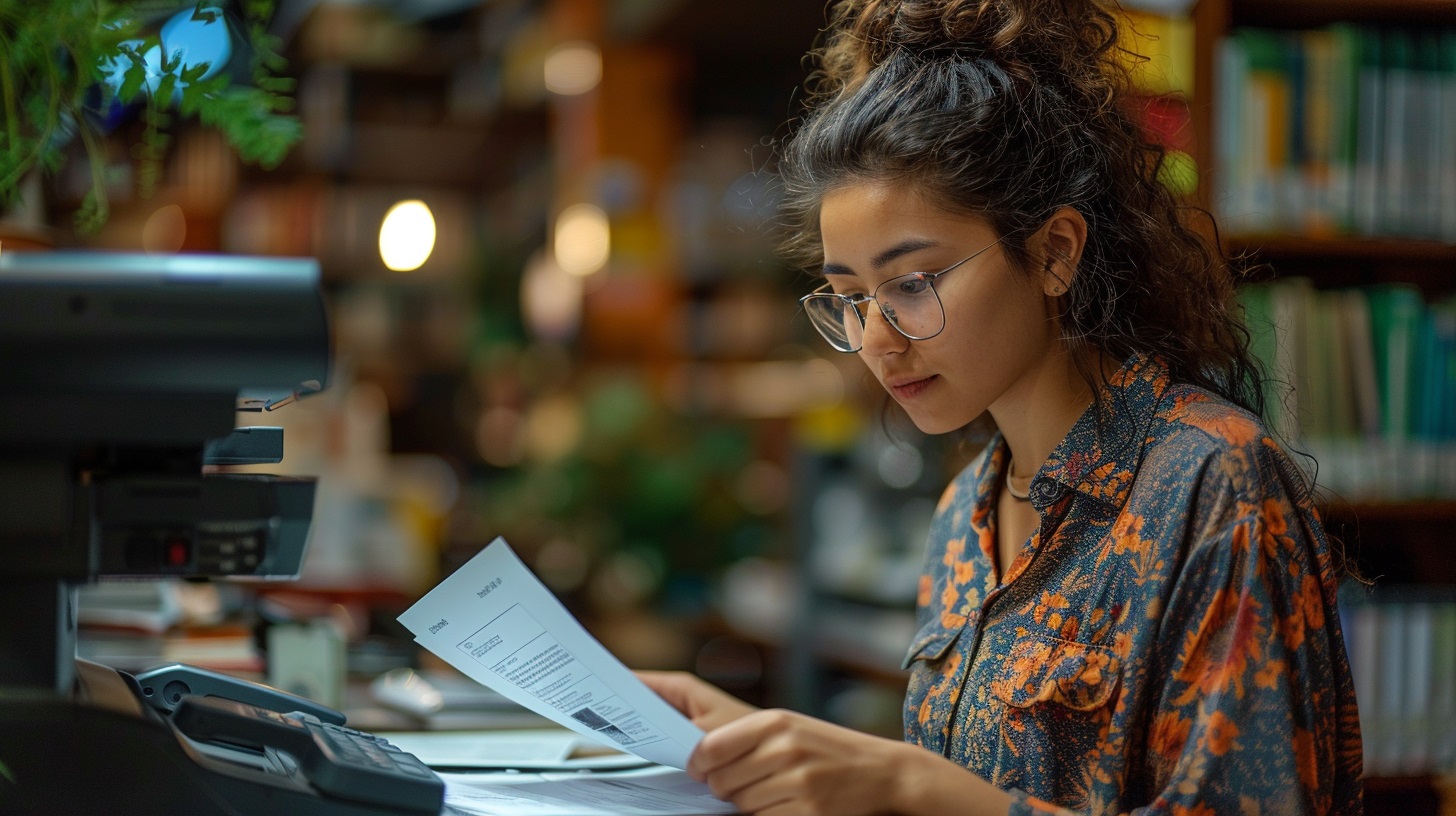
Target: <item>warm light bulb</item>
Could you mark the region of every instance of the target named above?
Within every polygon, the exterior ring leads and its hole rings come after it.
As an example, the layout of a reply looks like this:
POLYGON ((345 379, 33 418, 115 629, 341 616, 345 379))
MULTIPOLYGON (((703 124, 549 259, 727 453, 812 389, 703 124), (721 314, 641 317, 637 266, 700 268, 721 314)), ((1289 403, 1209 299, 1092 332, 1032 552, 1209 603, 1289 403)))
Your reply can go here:
POLYGON ((563 343, 574 337, 580 326, 582 316, 584 283, 582 278, 568 273, 545 250, 534 253, 523 271, 520 289, 522 313, 535 337, 563 343))
POLYGON ((545 83, 548 90, 559 95, 579 95, 592 91, 600 81, 602 74, 602 54, 595 45, 585 42, 567 42, 559 45, 551 50, 546 57, 544 67, 545 83))
POLYGON ((605 267, 610 255, 610 229, 607 215, 601 208, 590 204, 577 204, 564 209, 557 217, 553 249, 557 264, 564 270, 574 275, 588 276, 605 267))
POLYGON ((428 206, 421 200, 408 200, 396 203, 386 214, 381 225, 379 239, 380 255, 386 267, 393 271, 403 272, 418 269, 429 257, 436 241, 436 227, 434 218, 428 206))

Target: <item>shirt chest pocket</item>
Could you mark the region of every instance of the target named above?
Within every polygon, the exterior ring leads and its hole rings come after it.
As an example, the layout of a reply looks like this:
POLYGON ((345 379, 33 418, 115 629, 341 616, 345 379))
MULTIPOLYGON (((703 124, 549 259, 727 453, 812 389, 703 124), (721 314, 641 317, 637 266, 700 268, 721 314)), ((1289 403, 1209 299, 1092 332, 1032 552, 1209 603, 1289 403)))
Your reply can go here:
POLYGON ((999 744, 995 751, 997 768, 1036 775, 1035 780, 1018 777, 1008 781, 1075 810, 1086 806, 1085 774, 1089 759, 1099 751, 1111 721, 1114 697, 1120 682, 1121 663, 1109 649, 1082 643, 1042 637, 1028 637, 1017 641, 995 672, 989 688, 992 697, 1001 703, 999 744))
POLYGON ((965 622, 950 628, 937 620, 921 629, 913 640, 901 665, 901 670, 908 670, 917 665, 925 663, 935 663, 942 659, 955 640, 965 622))
POLYGON ((1028 709, 1040 705, 1051 705, 1076 711, 1092 711, 1106 706, 1116 689, 1120 676, 1120 661, 1108 649, 1078 642, 1033 636, 1018 641, 1005 659, 991 686, 992 693, 1009 708, 1028 709))
POLYGON ((955 703, 960 662, 946 663, 964 626, 964 619, 958 623, 937 619, 921 629, 913 640, 902 663, 902 668, 909 670, 905 699, 904 720, 906 740, 938 752, 943 744, 945 730, 955 703))

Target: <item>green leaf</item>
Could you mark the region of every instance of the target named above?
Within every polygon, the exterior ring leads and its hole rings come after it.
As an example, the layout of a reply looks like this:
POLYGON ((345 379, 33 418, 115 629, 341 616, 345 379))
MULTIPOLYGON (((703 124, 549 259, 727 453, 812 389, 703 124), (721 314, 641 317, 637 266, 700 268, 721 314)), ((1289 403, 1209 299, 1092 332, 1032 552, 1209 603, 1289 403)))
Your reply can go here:
POLYGON ((183 82, 189 86, 201 80, 203 75, 211 68, 211 62, 201 62, 187 66, 184 66, 180 76, 183 82))
MULTIPOLYGON (((277 75, 286 67, 280 39, 265 30, 279 0, 235 0, 244 13, 242 23, 232 22, 218 10, 216 0, 188 1, 194 20, 226 25, 246 41, 240 48, 252 56, 250 72, 261 84, 245 89, 232 88, 227 74, 203 78, 212 66, 183 64, 180 52, 164 53, 162 71, 149 73, 142 55, 161 44, 156 25, 162 14, 171 14, 184 0, 0 0, 0 175, 0 199, 13 198, 15 180, 32 168, 54 175, 76 150, 64 149, 74 128, 80 128, 95 189, 84 195, 75 217, 78 231, 93 232, 103 224, 108 213, 104 178, 107 172, 105 144, 86 124, 86 114, 96 112, 98 88, 103 105, 147 98, 142 133, 121 145, 131 155, 132 175, 142 192, 156 186, 170 141, 171 110, 219 130, 244 160, 275 166, 301 137, 301 125, 292 114, 296 81, 277 75), (108 74, 119 74, 116 80, 102 81, 108 74)), ((112 139, 127 138, 125 130, 112 139)))
POLYGON ((109 215, 109 207, 104 189, 92 188, 83 197, 82 203, 75 216, 76 231, 84 235, 94 234, 103 226, 109 215))
POLYGON ((170 104, 176 87, 177 77, 175 73, 167 73, 161 77, 153 96, 163 105, 170 104))
POLYGON ((136 63, 125 72, 122 84, 117 93, 118 99, 125 103, 135 99, 141 89, 146 78, 146 71, 144 65, 136 63))

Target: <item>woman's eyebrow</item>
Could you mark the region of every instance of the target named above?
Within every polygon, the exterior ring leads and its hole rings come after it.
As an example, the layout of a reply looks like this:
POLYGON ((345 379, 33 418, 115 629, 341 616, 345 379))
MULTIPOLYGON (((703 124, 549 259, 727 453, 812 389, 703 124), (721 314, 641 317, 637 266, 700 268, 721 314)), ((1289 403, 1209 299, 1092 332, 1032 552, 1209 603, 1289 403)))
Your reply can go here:
MULTIPOLYGON (((938 245, 938 242, 927 239, 910 239, 890 247, 872 258, 871 263, 872 269, 879 270, 891 262, 907 254, 938 245)), ((825 263, 821 269, 824 275, 842 274, 854 274, 848 266, 837 264, 825 263)))

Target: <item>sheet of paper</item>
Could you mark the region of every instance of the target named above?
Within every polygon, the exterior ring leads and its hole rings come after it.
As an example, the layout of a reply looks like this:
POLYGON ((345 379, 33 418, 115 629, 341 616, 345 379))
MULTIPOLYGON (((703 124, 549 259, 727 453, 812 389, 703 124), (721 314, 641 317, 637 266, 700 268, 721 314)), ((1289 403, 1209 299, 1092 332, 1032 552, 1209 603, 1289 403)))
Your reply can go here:
POLYGON ((657 763, 681 769, 704 733, 647 687, 581 626, 499 537, 398 617, 420 644, 467 675, 528 708, 576 732, 657 763))
POLYGON ((692 816, 737 813, 732 806, 712 797, 703 786, 679 770, 658 766, 653 768, 610 773, 474 774, 441 773, 446 784, 445 811, 453 816, 692 816))
POLYGON ((554 729, 496 730, 483 732, 391 732, 385 736, 391 744, 415 756, 433 768, 547 770, 613 769, 642 766, 649 761, 634 755, 603 747, 572 731, 554 729), (589 741, 589 750, 579 750, 589 741))

